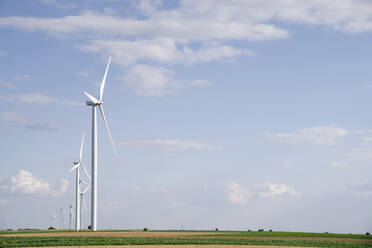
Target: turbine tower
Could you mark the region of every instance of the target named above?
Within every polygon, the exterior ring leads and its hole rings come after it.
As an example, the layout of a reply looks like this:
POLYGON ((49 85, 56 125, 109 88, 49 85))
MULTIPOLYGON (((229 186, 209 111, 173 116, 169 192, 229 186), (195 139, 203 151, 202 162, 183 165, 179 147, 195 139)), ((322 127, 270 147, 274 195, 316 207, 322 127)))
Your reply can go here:
POLYGON ((80 230, 80 225, 81 227, 80 220, 81 222, 80 215, 80 210, 81 212, 80 203, 80 195, 81 191, 80 189, 80 185, 82 182, 82 180, 80 178, 80 166, 84 171, 85 173, 88 177, 90 179, 89 173, 87 171, 82 162, 82 155, 84 140, 84 133, 83 133, 81 142, 79 158, 79 160, 80 161, 72 163, 75 165, 69 170, 71 171, 76 170, 76 196, 75 215, 75 229, 76 231, 80 230))
POLYGON ((96 232, 97 228, 97 119, 96 115, 97 111, 97 106, 99 107, 103 120, 115 153, 118 158, 118 155, 113 141, 111 136, 105 116, 102 104, 103 104, 102 100, 105 83, 107 74, 111 60, 112 55, 110 55, 103 79, 100 86, 99 99, 97 99, 86 92, 83 93, 91 100, 86 102, 87 105, 92 107, 92 174, 91 172, 92 178, 91 201, 91 230, 96 232))
POLYGON ((69 208, 69 229, 72 229, 72 221, 73 217, 74 213, 73 215, 72 205, 70 203, 69 208))
MULTIPOLYGON (((90 187, 90 186, 89 184, 85 190, 80 192, 80 230, 82 229, 83 221, 83 216, 84 206, 86 209, 86 205, 84 196, 89 189, 90 187)), ((84 181, 81 182, 85 183, 84 181)))

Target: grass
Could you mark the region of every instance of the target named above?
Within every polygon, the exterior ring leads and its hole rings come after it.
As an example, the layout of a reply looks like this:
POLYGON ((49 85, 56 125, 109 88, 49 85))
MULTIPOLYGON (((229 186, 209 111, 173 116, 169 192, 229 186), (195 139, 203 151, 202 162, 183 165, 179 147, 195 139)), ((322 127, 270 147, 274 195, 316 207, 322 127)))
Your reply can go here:
MULTIPOLYGON (((60 233, 73 232, 77 232, 77 231, 70 229, 56 229, 52 230, 38 229, 28 229, 26 230, 18 230, 4 231, 0 231, 0 235, 3 234, 7 234, 5 235, 12 234, 17 234, 40 233, 60 233)), ((99 230, 99 232, 126 232, 139 231, 143 231, 141 230, 99 230)), ((86 229, 78 231, 79 232, 91 232, 90 230, 86 229)))
POLYGON ((315 237, 328 238, 341 238, 362 239, 372 239, 372 235, 356 234, 349 234, 327 233, 319 233, 297 232, 247 232, 227 233, 229 234, 224 233, 218 234, 218 232, 215 233, 217 234, 202 235, 204 236, 215 237, 280 237, 287 238, 308 237, 312 237, 317 238, 315 237))
POLYGON ((94 245, 172 245, 199 244, 238 245, 261 245, 292 246, 319 247, 348 248, 365 248, 372 247, 372 243, 339 242, 302 240, 271 240, 267 239, 263 240, 257 239, 220 239, 216 238, 212 239, 192 238, 139 238, 117 237, 86 237, 80 236, 82 237, 0 237, 0 247, 32 247, 55 246, 71 246, 94 245))

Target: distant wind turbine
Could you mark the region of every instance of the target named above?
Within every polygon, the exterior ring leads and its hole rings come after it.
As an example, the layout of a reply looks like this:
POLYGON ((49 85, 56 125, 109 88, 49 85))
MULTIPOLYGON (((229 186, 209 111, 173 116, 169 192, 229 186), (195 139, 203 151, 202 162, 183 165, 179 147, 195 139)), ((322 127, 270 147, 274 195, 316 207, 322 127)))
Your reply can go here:
POLYGON ((76 231, 80 230, 81 225, 80 222, 81 221, 80 216, 81 207, 80 200, 81 189, 80 184, 83 182, 80 178, 80 167, 82 168, 89 179, 90 179, 90 176, 88 172, 84 166, 82 162, 82 155, 84 140, 84 136, 85 134, 83 133, 81 142, 79 158, 79 160, 80 161, 72 163, 75 165, 69 170, 71 171, 76 170, 76 192, 75 219, 75 229, 76 231))
POLYGON ((70 203, 69 208, 69 229, 72 229, 72 220, 74 216, 72 208, 72 206, 70 203))
POLYGON ((103 79, 100 86, 99 99, 97 99, 86 92, 83 93, 90 99, 85 103, 89 106, 92 106, 92 171, 91 176, 92 174, 91 205, 91 230, 96 232, 97 228, 97 119, 96 115, 97 109, 96 107, 98 106, 100 110, 103 119, 111 142, 115 153, 118 158, 118 155, 112 138, 109 129, 105 116, 102 104, 103 93, 107 74, 111 60, 112 55, 110 55, 103 79))
MULTIPOLYGON (((82 229, 83 221, 83 214, 85 208, 86 210, 86 205, 84 196, 89 189, 90 187, 90 186, 89 184, 85 190, 80 192, 80 230, 82 229)), ((86 182, 82 181, 82 183, 88 184, 86 182)))

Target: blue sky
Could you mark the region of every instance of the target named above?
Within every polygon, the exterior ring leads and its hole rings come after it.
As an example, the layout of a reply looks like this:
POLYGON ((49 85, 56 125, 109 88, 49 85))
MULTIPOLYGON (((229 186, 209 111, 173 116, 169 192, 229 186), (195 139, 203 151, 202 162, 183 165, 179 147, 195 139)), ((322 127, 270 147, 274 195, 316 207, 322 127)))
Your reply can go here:
MULTIPOLYGON (((81 1, 41 0, 37 1, 1 1, 0 7, 0 126, 2 141, 0 145, 0 228, 45 228, 51 224, 51 217, 74 201, 74 174, 68 171, 78 156, 81 134, 85 131, 84 163, 90 168, 91 109, 86 106, 84 91, 97 95, 109 54, 113 54, 103 100, 107 119, 121 159, 116 160, 101 119, 98 120, 99 197, 98 228, 104 228, 197 229, 271 229, 275 230, 364 233, 372 229, 371 201, 372 191, 371 169, 372 151, 372 84, 371 57, 372 3, 363 0, 317 1, 252 0, 216 1, 180 1, 142 0, 81 1)), ((84 226, 89 224, 89 208, 85 211, 84 226)))

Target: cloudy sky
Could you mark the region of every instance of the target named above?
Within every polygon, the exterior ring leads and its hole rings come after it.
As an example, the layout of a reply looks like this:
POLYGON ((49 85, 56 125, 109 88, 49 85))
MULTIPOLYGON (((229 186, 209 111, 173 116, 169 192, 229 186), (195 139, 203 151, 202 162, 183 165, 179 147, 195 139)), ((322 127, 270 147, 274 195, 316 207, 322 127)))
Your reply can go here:
MULTIPOLYGON (((113 54, 104 96, 105 111, 120 158, 116 159, 100 117, 98 123, 99 147, 98 228, 192 229, 225 229, 244 230, 261 228, 274 230, 363 233, 372 230, 372 44, 372 3, 368 0, 232 0, 226 1, 198 0, 108 0, 104 1, 32 0, 19 1, 3 0, 0 4, 0 164, 0 228, 47 228, 51 223, 52 215, 59 215, 74 199, 74 174, 69 172, 73 161, 77 160, 82 132, 87 132, 84 150, 84 163, 90 168, 91 109, 85 105, 84 90, 96 96, 109 55, 113 54)), ((84 225, 88 225, 89 209, 85 209, 84 225)))

